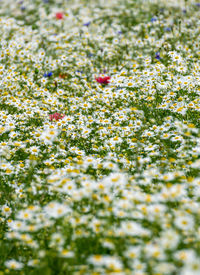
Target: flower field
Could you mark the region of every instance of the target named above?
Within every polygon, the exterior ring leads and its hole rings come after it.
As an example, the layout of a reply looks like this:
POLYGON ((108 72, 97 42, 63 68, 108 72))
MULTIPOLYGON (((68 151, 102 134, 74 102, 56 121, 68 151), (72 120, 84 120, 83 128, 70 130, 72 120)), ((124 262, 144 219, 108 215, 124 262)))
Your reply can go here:
POLYGON ((0 274, 45 275, 200 275, 200 3, 192 0, 47 0, 0 0, 0 274))

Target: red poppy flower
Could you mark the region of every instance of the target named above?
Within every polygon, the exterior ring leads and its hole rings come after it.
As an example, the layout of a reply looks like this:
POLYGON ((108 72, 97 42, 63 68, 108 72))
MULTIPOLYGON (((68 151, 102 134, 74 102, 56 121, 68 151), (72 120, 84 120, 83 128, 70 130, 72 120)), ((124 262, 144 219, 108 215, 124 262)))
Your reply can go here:
POLYGON ((106 76, 104 77, 100 77, 96 78, 96 81, 101 84, 108 84, 110 79, 110 76, 106 76))
POLYGON ((61 119, 66 115, 62 115, 59 113, 56 113, 49 115, 50 120, 53 121, 54 119, 57 120, 61 119))
POLYGON ((58 12, 57 14, 56 12, 56 18, 59 19, 63 19, 64 18, 64 14, 62 12, 58 12))

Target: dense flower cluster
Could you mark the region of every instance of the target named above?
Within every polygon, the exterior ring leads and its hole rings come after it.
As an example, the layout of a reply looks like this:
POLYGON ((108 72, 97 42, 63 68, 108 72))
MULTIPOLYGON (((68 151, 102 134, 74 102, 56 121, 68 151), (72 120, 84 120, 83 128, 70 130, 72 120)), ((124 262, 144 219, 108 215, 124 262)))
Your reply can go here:
POLYGON ((0 6, 0 199, 0 274, 79 274, 103 275, 107 274, 132 275, 200 275, 200 97, 200 6, 193 0, 184 1, 106 0, 67 0, 7 1, 1 0, 0 6))
POLYGON ((104 76, 106 77, 100 77, 96 78, 96 81, 101 84, 108 84, 110 80, 110 77, 108 76, 104 76))

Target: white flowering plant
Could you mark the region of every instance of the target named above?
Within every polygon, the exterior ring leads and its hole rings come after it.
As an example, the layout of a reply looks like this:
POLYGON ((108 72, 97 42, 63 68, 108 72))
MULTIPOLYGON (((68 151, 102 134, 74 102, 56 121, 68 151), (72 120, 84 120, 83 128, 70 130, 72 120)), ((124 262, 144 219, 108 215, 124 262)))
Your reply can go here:
POLYGON ((200 275, 200 64, 200 4, 194 0, 160 0, 38 0, 32 1, 0 0, 0 7, 0 222, 0 274, 59 275, 103 275, 107 274, 134 275, 200 275))

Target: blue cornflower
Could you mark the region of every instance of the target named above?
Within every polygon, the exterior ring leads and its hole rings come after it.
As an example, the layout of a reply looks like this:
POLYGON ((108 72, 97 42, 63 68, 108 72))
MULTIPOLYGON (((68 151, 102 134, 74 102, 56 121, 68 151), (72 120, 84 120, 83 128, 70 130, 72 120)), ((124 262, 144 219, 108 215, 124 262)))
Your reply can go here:
POLYGON ((51 72, 47 73, 46 73, 42 76, 46 77, 50 77, 54 74, 51 72))
POLYGON ((160 60, 161 59, 160 54, 159 52, 156 52, 156 54, 155 58, 158 60, 160 60))
POLYGON ((165 26, 164 31, 170 32, 168 31, 171 31, 171 27, 166 27, 165 26))
POLYGON ((83 24, 83 26, 87 26, 87 27, 91 24, 90 20, 89 22, 83 24))
POLYGON ((152 17, 150 21, 153 22, 157 21, 157 18, 156 17, 152 17))

